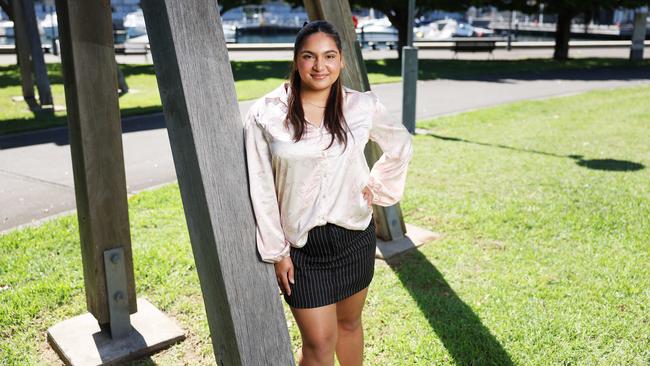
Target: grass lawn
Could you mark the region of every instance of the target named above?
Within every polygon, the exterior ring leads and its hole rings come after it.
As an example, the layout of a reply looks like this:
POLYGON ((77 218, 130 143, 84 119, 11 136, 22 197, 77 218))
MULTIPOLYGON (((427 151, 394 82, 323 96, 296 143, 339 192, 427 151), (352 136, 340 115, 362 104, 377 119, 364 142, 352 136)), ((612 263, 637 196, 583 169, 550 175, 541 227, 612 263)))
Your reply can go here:
MULTIPOLYGON (((406 221, 443 234, 442 238, 387 263, 378 261, 365 312, 366 365, 649 365, 650 357, 650 153, 648 138, 650 85, 634 88, 592 92, 570 97, 517 103, 418 123, 431 133, 414 137, 415 153, 402 206, 406 221)), ((48 326, 83 312, 85 305, 76 216, 70 216, 0 236, 0 364, 13 365, 55 363, 57 359, 46 343, 45 332, 48 326)), ((186 341, 137 364, 212 364, 214 360, 199 286, 189 243, 177 185, 140 193, 129 200, 137 292, 178 321, 189 335, 186 341)), ((289 322, 294 348, 299 345, 299 335, 294 321, 289 322)))
MULTIPOLYGON (((508 74, 523 74, 534 77, 537 73, 552 70, 563 70, 616 67, 650 67, 650 60, 634 62, 623 59, 606 59, 577 59, 560 62, 547 59, 537 59, 506 61, 444 60, 419 60, 419 80, 431 80, 439 78, 463 79, 508 74)), ((15 102, 11 98, 22 95, 17 65, 0 65, 0 135, 55 126, 66 125, 66 112, 62 110, 55 113, 32 113, 23 101, 15 102)), ((287 75, 290 65, 287 61, 232 61, 232 66, 236 89, 239 100, 256 99, 278 86, 287 75)), ((153 65, 120 65, 131 91, 119 98, 123 117, 162 111, 153 65)), ((365 61, 371 84, 397 82, 401 80, 401 66, 397 59, 365 61)), ((53 99, 58 106, 66 106, 60 64, 48 64, 48 72, 52 86, 53 99)))

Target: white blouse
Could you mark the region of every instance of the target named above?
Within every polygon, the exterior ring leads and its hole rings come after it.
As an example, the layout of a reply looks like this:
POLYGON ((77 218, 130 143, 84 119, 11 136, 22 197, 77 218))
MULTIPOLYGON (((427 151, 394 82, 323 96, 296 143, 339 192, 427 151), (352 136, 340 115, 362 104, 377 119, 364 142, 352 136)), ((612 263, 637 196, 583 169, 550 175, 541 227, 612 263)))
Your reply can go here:
POLYGON ((330 148, 326 150, 331 140, 331 135, 321 122, 321 127, 306 123, 305 133, 300 141, 294 143, 292 125, 287 129, 284 122, 288 109, 288 87, 285 83, 256 102, 249 111, 245 120, 245 143, 250 186, 250 193, 257 225, 256 237, 258 250, 264 262, 277 262, 289 255, 291 246, 302 247, 307 242, 308 231, 314 227, 331 223, 352 230, 364 230, 372 218, 372 209, 363 198, 362 189, 367 185, 373 194, 373 205, 388 206, 398 203, 403 194, 408 164, 412 156, 412 137, 399 120, 391 118, 374 93, 344 89, 344 114, 349 128, 347 149, 336 140, 330 148), (369 139, 376 141, 384 152, 370 171, 364 156, 364 147, 369 139))

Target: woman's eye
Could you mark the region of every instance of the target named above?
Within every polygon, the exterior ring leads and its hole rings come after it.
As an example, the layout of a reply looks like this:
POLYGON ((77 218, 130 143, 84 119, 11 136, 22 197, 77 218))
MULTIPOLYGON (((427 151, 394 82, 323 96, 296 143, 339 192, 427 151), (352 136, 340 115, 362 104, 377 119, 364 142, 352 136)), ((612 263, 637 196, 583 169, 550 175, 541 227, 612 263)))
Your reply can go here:
POLYGON ((328 55, 327 58, 330 59, 335 59, 335 55, 328 55))
POLYGON ((303 59, 311 59, 312 57, 311 55, 305 54, 307 55, 303 55, 303 59))

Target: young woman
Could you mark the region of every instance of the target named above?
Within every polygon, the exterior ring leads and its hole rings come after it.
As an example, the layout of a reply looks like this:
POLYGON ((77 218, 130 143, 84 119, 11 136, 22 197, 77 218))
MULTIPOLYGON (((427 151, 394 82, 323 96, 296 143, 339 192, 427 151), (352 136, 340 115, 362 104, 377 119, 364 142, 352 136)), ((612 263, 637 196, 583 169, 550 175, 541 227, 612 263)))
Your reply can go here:
POLYGON ((372 215, 372 204, 387 206, 397 203, 403 193, 408 163, 412 155, 410 135, 400 122, 391 118, 372 92, 362 93, 343 87, 339 76, 344 64, 340 36, 329 22, 315 21, 305 25, 296 37, 292 70, 288 81, 256 102, 248 113, 245 124, 245 133, 251 197, 257 224, 257 247, 262 260, 274 264, 277 281, 300 329, 303 344, 299 361, 300 365, 333 365, 335 352, 342 366, 363 364, 363 335, 361 316, 369 285, 373 276, 376 239, 372 215), (376 141, 385 152, 370 172, 364 156, 364 147, 369 139, 376 141))

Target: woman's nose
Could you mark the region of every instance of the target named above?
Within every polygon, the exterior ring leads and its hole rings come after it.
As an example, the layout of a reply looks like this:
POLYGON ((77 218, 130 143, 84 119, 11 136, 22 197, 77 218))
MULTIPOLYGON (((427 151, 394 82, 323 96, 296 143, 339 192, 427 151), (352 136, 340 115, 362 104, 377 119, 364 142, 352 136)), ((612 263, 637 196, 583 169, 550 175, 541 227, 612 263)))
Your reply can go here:
POLYGON ((318 59, 316 59, 313 65, 313 69, 316 70, 320 70, 324 67, 323 66, 322 60, 318 59))

